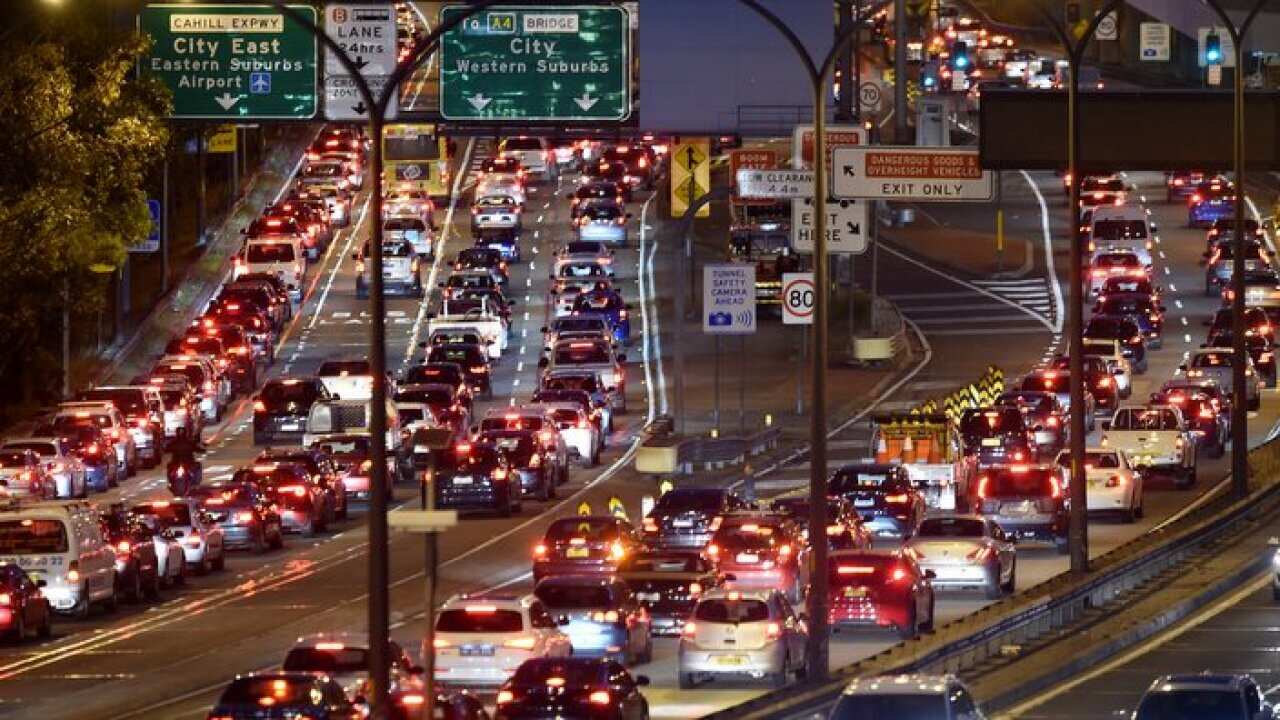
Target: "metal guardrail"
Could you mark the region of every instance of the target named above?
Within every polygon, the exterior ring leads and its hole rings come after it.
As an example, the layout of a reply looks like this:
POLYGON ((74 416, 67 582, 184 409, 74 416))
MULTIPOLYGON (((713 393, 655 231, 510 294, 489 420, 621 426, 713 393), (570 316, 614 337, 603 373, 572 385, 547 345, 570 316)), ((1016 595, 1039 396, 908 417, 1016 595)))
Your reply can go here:
POLYGON ((941 627, 935 634, 908 641, 834 672, 834 680, 819 686, 797 686, 777 691, 704 717, 720 720, 744 720, 785 717, 814 710, 832 701, 851 678, 910 672, 957 673, 1004 653, 1007 646, 1016 646, 1078 622, 1089 608, 1100 607, 1176 565, 1196 549, 1226 536, 1237 522, 1258 512, 1280 506, 1280 440, 1272 440, 1249 452, 1251 470, 1255 477, 1267 477, 1269 482, 1246 498, 1223 506, 1223 502, 1213 503, 1127 543, 1094 560, 1097 570, 1081 579, 1065 573, 941 627))

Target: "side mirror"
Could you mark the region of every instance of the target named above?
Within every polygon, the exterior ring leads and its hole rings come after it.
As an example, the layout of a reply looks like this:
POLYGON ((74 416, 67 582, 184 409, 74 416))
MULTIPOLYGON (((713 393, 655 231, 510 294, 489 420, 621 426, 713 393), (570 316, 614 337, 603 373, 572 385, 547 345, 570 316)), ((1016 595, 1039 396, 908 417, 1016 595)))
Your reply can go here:
POLYGON ((331 400, 340 400, 342 399, 340 395, 336 394, 331 394, 330 397, 331 400))
POLYGON ((544 357, 539 359, 538 364, 538 368, 545 368, 549 366, 549 360, 544 357))
POLYGON ((1184 372, 1187 370, 1187 365, 1184 363, 1177 365, 1177 370, 1184 372))
POLYGON ((937 576, 936 572, 932 570, 926 570, 924 574, 926 579, 935 579, 937 576))
POLYGON ((555 276, 554 273, 552 273, 548 275, 548 279, 553 281, 555 280, 555 276))
POLYGON ((636 685, 643 687, 648 686, 652 683, 648 675, 637 675, 634 679, 636 685))
POLYGON ((517 305, 517 300, 514 299, 510 299, 506 301, 508 306, 513 307, 517 305))
POLYGON ((625 215, 626 218, 629 219, 633 218, 633 213, 628 212, 625 215))
POLYGON ((427 348, 430 344, 426 341, 419 341, 418 343, 418 347, 421 348, 427 348))

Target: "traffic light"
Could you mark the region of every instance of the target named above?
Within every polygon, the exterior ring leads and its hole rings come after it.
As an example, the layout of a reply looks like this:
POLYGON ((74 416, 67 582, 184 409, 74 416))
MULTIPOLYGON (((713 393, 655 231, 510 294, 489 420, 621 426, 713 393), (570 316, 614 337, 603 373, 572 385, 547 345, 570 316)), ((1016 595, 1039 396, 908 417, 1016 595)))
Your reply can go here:
POLYGON ((967 43, 962 41, 954 42, 951 52, 950 64, 953 70, 966 71, 969 67, 971 62, 969 57, 967 43))
POLYGON ((1208 65, 1218 65, 1222 63, 1223 59, 1221 44, 1221 38, 1217 32, 1211 32, 1206 35, 1205 42, 1205 60, 1208 65))

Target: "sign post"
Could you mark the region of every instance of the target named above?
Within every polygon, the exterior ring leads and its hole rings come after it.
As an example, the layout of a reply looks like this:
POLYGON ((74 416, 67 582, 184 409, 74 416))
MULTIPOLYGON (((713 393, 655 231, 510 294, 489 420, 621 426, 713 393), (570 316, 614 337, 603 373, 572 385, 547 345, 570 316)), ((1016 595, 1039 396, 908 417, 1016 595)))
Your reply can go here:
MULTIPOLYGON (((144 6, 139 17, 139 29, 153 40, 152 50, 139 63, 140 72, 154 77, 170 88, 173 98, 172 118, 191 119, 311 119, 317 113, 317 38, 307 28, 273 7, 261 5, 234 5, 152 4, 144 6)), ((314 23, 317 17, 315 7, 300 4, 286 6, 314 23)))
MULTIPOLYGON (((708 138, 684 138, 674 146, 671 156, 670 196, 672 217, 683 217, 687 209, 710 190, 710 144, 708 138)), ((696 210, 695 217, 710 217, 710 203, 704 203, 696 210)))
MULTIPOLYGON (((398 56, 395 12, 393 6, 365 3, 342 3, 325 6, 325 29, 348 57, 352 58, 360 73, 375 95, 381 95, 396 67, 398 56)), ((325 118, 338 121, 364 120, 370 111, 361 97, 353 78, 339 60, 337 54, 326 46, 325 61, 325 118)), ((383 120, 395 119, 397 111, 397 93, 392 93, 383 120)))
POLYGON ((935 202, 988 201, 994 197, 994 175, 980 167, 977 150, 900 147, 839 148, 835 153, 833 184, 834 194, 839 197, 890 200, 911 200, 935 202))
POLYGON ((1140 26, 1139 34, 1140 38, 1140 60, 1154 62, 1168 62, 1171 58, 1171 29, 1169 24, 1156 22, 1142 22, 1140 26))
MULTIPOLYGON (((445 120, 536 120, 621 121, 631 115, 631 36, 629 11, 618 6, 494 6, 474 14, 443 34, 440 44, 440 112, 445 120)), ((442 24, 470 10, 462 6, 446 6, 441 13, 442 24)))

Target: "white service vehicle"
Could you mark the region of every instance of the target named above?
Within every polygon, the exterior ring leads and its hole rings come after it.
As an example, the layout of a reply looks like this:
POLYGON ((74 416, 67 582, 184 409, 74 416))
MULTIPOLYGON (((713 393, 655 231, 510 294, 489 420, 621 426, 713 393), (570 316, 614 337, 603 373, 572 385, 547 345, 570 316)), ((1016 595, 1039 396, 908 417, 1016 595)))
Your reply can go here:
POLYGON ((1100 205, 1094 208, 1089 226, 1089 250, 1094 251, 1102 247, 1121 248, 1133 251, 1139 258, 1146 269, 1152 267, 1153 261, 1152 257, 1156 226, 1148 220, 1143 208, 1130 205, 1100 205))
POLYGON ((266 236, 247 240, 233 261, 233 277, 237 278, 250 273, 265 273, 276 275, 285 285, 292 299, 296 302, 301 300, 306 274, 306 261, 304 257, 302 244, 297 238, 289 238, 266 236))
POLYGON ((1189 431, 1179 408, 1171 405, 1125 405, 1118 408, 1110 421, 1105 423, 1101 443, 1102 448, 1123 452, 1134 468, 1172 473, 1176 487, 1185 488, 1195 484, 1197 467, 1195 438, 1189 431))
POLYGON ((442 304, 440 313, 427 313, 427 337, 442 331, 453 332, 474 332, 484 340, 489 359, 498 360, 507 348, 509 332, 506 320, 490 308, 488 302, 482 300, 477 307, 474 303, 446 300, 442 304))
POLYGON ((92 605, 99 604, 110 610, 116 607, 115 551, 102 534, 100 519, 92 506, 84 502, 50 503, 34 503, 10 502, 0 513, 0 564, 18 565, 38 584, 43 583, 42 591, 55 611, 81 618, 87 617, 92 605))

